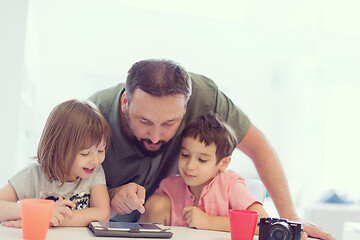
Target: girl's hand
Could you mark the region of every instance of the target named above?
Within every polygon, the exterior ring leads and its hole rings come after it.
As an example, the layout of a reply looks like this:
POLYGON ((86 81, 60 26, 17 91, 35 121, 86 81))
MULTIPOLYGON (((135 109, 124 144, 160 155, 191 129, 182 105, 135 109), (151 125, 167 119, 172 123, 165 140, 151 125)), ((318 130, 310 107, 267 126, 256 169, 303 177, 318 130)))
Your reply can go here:
POLYGON ((18 228, 22 228, 22 223, 20 219, 19 220, 15 220, 5 221, 1 222, 2 227, 3 226, 10 227, 18 228))
POLYGON ((75 204, 71 201, 69 200, 65 200, 60 196, 58 201, 56 202, 55 202, 52 216, 50 222, 50 226, 60 226, 66 219, 71 218, 72 218, 73 211, 68 207, 75 208, 75 204))
POLYGON ((209 215, 204 212, 197 207, 191 206, 187 206, 189 207, 184 207, 183 211, 183 215, 185 219, 189 226, 190 227, 192 227, 200 229, 207 229, 209 224, 208 225, 209 215))

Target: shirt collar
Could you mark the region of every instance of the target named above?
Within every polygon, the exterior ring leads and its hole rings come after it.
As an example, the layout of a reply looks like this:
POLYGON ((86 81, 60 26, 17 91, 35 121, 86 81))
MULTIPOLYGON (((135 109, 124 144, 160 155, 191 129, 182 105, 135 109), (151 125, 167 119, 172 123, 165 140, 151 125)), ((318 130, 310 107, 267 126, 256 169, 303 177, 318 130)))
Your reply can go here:
POLYGON ((200 197, 200 199, 204 197, 209 191, 212 186, 215 182, 221 172, 219 172, 211 181, 210 183, 203 187, 200 197))

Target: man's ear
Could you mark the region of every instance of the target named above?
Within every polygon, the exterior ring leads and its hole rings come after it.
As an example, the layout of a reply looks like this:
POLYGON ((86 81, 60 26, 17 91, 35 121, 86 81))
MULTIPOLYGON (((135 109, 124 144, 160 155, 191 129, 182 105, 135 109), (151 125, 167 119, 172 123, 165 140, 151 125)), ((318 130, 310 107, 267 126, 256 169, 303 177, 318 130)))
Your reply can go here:
POLYGON ((220 169, 219 167, 220 171, 225 171, 226 169, 229 165, 231 160, 231 156, 227 156, 223 158, 222 158, 219 163, 220 169))
POLYGON ((123 113, 127 112, 126 111, 128 101, 126 96, 126 92, 124 91, 120 98, 120 106, 121 104, 120 108, 123 113))

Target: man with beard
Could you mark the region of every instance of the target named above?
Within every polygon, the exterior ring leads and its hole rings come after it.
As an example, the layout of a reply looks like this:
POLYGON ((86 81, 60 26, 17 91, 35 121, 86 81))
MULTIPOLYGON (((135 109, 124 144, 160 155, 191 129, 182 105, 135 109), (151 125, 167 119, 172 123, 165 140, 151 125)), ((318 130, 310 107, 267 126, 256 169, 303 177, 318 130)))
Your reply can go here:
MULTIPOLYGON (((177 161, 180 150, 181 134, 187 122, 209 111, 216 113, 233 128, 239 141, 237 148, 249 156, 253 161, 261 178, 272 198, 281 217, 293 220, 299 220, 292 203, 286 178, 279 160, 275 152, 263 134, 253 125, 245 114, 223 93, 219 90, 213 81, 201 75, 189 73, 180 65, 170 60, 153 59, 136 62, 129 70, 126 82, 94 94, 88 99, 96 104, 109 123, 112 131, 111 143, 108 150, 103 164, 110 196, 112 209, 119 214, 114 217, 113 221, 136 221, 145 210, 142 204, 154 193, 162 179, 177 172, 177 161)), ((315 225, 304 223, 305 230, 309 235, 321 237, 325 239, 333 239, 330 235, 324 232, 315 225)))

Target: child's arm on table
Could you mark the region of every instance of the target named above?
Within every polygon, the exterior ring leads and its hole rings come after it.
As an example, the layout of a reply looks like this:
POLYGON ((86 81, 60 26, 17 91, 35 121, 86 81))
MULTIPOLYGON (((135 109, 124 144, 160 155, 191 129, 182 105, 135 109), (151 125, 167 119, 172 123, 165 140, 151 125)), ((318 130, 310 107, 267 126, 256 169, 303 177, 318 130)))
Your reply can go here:
MULTIPOLYGON (((203 229, 223 231, 230 231, 230 218, 227 216, 211 216, 201 210, 198 207, 190 206, 184 208, 183 213, 185 219, 190 227, 194 227, 199 229, 203 229)), ((246 209, 247 210, 259 212, 258 223, 260 218, 268 216, 262 205, 259 203, 255 202, 246 209)), ((258 234, 258 226, 255 231, 255 234, 258 234)))
POLYGON ((0 222, 5 222, 11 220, 17 220, 21 218, 21 207, 19 203, 17 203, 18 199, 16 192, 12 185, 9 183, 4 186, 4 187, 0 189, 0 222))
POLYGON ((183 211, 183 215, 185 219, 189 226, 189 227, 193 227, 199 229, 215 230, 222 231, 230 231, 230 220, 228 216, 212 216, 207 214, 197 207, 193 206, 187 206, 189 207, 184 207, 183 211))
POLYGON ((75 206, 75 204, 73 202, 69 200, 65 200, 60 196, 58 201, 55 202, 54 205, 53 211, 50 222, 50 225, 55 227, 61 225, 61 223, 67 219, 72 217, 73 213, 69 207, 74 208, 75 206))
MULTIPOLYGON (((260 218, 264 217, 268 217, 268 215, 264 208, 263 208, 262 204, 261 204, 257 202, 255 202, 246 209, 247 210, 258 212, 259 214, 257 223, 259 223, 260 219, 260 218)), ((258 224, 255 230, 255 234, 258 235, 259 233, 259 229, 258 224)))
POLYGON ((171 201, 169 197, 165 194, 153 194, 147 201, 145 205, 145 211, 141 216, 139 220, 139 222, 157 223, 159 223, 165 226, 169 226, 170 225, 171 205, 171 201))
POLYGON ((73 211, 73 217, 64 219, 65 220, 58 225, 60 226, 87 226, 92 221, 109 221, 110 213, 110 202, 108 192, 105 184, 101 184, 92 188, 90 192, 90 207, 83 209, 73 211))
MULTIPOLYGON (((21 228, 21 205, 18 201, 18 197, 16 192, 13 186, 9 183, 0 189, 0 219, 2 226, 21 228)), ((71 201, 67 200, 62 200, 62 198, 60 202, 55 204, 51 220, 51 226, 55 226, 65 218, 71 218, 72 214, 71 210, 67 206, 75 207, 71 201)))

